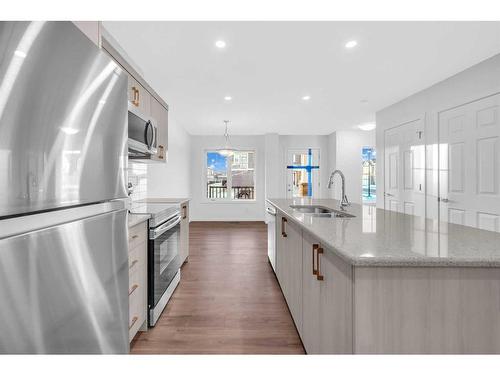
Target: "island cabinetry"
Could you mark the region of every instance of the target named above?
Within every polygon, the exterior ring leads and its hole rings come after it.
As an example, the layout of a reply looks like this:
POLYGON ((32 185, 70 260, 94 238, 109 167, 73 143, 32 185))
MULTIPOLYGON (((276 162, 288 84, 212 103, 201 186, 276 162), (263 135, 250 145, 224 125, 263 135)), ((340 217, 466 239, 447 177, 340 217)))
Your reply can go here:
POLYGON ((302 297, 303 301, 301 338, 307 353, 312 354, 348 354, 352 352, 352 267, 334 254, 329 250, 322 247, 321 243, 304 231, 302 246, 302 297))
POLYGON ((298 331, 300 335, 302 328, 302 232, 299 226, 292 222, 282 215, 278 213, 277 218, 277 223, 279 230, 277 234, 277 243, 276 266, 277 270, 276 274, 284 296, 298 331))
POLYGON ((363 354, 379 353, 394 354, 406 353, 417 354, 485 354, 500 353, 500 268, 448 267, 356 267, 355 272, 354 299, 355 352, 363 354))

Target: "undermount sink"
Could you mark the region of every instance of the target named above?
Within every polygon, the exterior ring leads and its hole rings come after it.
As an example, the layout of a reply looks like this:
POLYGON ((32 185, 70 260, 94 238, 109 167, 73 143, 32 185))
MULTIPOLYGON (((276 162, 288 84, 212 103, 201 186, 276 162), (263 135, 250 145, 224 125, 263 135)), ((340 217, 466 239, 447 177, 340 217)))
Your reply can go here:
POLYGON ((355 217, 355 216, 346 212, 338 210, 328 208, 323 206, 313 205, 292 205, 289 207, 294 210, 302 213, 309 214, 316 216, 324 217, 345 218, 351 218, 355 217))

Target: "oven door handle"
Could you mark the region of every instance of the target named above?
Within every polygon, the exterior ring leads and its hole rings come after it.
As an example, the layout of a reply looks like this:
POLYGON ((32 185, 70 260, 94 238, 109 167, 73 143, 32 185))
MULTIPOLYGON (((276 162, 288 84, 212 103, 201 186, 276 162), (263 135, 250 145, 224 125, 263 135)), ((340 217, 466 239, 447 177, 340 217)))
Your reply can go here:
POLYGON ((150 236, 150 238, 154 240, 160 236, 180 223, 181 219, 180 215, 176 217, 174 221, 171 220, 167 222, 159 227, 151 231, 150 236))

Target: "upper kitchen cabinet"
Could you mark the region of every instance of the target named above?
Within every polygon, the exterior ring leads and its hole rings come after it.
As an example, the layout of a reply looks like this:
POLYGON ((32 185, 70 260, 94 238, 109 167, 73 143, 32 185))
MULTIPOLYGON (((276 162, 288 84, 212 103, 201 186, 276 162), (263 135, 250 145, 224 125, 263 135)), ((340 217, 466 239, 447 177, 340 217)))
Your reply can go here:
POLYGON ((157 141, 158 139, 157 154, 154 156, 154 160, 166 162, 167 158, 168 132, 168 109, 162 105, 162 104, 152 96, 151 101, 151 115, 157 122, 158 130, 157 141))
POLYGON ((167 161, 168 141, 168 105, 152 88, 138 72, 133 63, 127 54, 104 28, 101 28, 101 41, 102 49, 110 55, 128 74, 128 97, 129 105, 135 108, 146 117, 151 117, 157 122, 157 153, 140 161, 147 162, 159 162, 164 163, 167 161))
POLYGON ((128 99, 131 104, 138 108, 139 111, 146 115, 152 115, 151 108, 152 97, 150 93, 129 73, 128 82, 128 99))
POLYGON ((74 21, 73 24, 79 28, 81 32, 87 36, 95 45, 99 47, 100 45, 100 21, 74 21))

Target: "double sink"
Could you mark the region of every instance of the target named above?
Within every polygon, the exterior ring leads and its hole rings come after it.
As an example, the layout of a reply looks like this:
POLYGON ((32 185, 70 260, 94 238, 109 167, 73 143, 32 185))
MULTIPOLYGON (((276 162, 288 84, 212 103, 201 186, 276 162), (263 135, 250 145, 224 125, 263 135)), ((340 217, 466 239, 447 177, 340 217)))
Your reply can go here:
POLYGON ((289 205, 295 211, 306 214, 310 214, 313 216, 331 218, 354 218, 355 216, 344 211, 332 209, 324 206, 316 205, 289 205))

